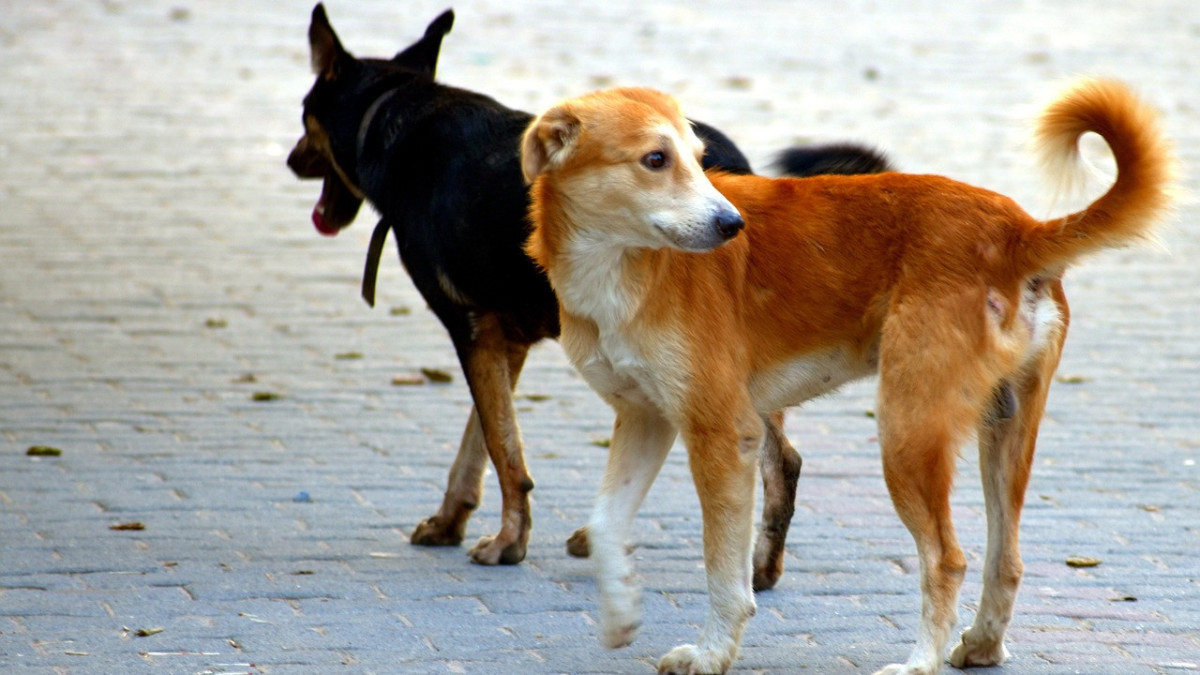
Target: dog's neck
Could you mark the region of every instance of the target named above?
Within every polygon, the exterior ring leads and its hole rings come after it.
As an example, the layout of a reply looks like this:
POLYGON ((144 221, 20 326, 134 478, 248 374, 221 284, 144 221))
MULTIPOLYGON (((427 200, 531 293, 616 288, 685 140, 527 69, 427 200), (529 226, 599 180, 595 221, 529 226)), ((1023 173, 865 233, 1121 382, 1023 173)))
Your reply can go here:
POLYGON ((576 235, 566 242, 556 262, 547 269, 564 310, 574 315, 592 320, 602 329, 614 329, 627 323, 640 309, 648 292, 655 260, 660 252, 652 249, 631 248, 598 238, 576 235))
POLYGON ((367 136, 373 122, 380 109, 385 103, 399 92, 399 88, 393 88, 386 91, 375 99, 367 109, 362 118, 356 138, 356 153, 360 158, 366 143, 367 136))
POLYGON ((419 94, 422 88, 439 88, 436 83, 425 81, 414 75, 408 75, 380 84, 387 87, 373 98, 364 110, 355 139, 355 164, 359 171, 358 180, 359 186, 373 202, 385 196, 391 188, 387 180, 387 168, 392 158, 404 155, 399 146, 405 142, 411 130, 421 122, 436 106, 425 102, 419 94))

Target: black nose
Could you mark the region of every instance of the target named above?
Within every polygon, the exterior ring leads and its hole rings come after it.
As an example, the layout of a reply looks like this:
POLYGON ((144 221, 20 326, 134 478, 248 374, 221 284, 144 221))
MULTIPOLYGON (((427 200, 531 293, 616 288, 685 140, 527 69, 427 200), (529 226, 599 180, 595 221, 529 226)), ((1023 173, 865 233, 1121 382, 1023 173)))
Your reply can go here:
POLYGON ((714 220, 716 230, 721 237, 727 240, 732 238, 738 234, 743 228, 745 224, 739 213, 735 210, 722 210, 717 215, 714 220))

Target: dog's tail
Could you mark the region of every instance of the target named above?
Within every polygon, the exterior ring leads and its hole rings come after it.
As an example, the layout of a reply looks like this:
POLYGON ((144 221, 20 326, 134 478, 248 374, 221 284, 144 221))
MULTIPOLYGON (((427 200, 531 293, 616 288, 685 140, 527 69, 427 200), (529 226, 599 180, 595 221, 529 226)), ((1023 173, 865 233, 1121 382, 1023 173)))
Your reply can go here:
POLYGON ((1155 112, 1142 102, 1124 84, 1109 80, 1085 80, 1070 89, 1043 112, 1036 133, 1042 162, 1050 174, 1064 185, 1080 173, 1079 140, 1084 133, 1093 132, 1102 137, 1112 151, 1117 167, 1116 180, 1105 194, 1083 210, 1045 223, 1025 233, 1021 248, 1031 269, 1045 269, 1064 266, 1081 255, 1151 236, 1154 226, 1171 208, 1175 159, 1159 129, 1155 112))
POLYGON ((799 178, 830 174, 845 175, 856 175, 889 172, 894 170, 886 155, 882 151, 854 143, 832 143, 830 144, 792 147, 779 152, 773 166, 781 175, 799 178))

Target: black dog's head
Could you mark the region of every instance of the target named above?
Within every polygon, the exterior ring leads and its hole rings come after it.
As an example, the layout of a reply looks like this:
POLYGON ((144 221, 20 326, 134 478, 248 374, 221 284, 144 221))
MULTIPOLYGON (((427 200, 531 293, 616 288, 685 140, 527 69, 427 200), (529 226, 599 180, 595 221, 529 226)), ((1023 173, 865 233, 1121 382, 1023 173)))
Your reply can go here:
POLYGON ((375 85, 387 75, 402 70, 433 80, 443 36, 451 30, 455 16, 449 9, 431 22, 422 38, 389 60, 357 59, 343 48, 327 17, 323 5, 317 4, 313 10, 309 33, 312 67, 317 80, 304 99, 303 124, 305 132, 288 156, 287 164, 299 179, 323 179, 322 194, 312 213, 313 224, 323 234, 333 236, 353 221, 365 196, 359 185, 357 161, 359 138, 369 121, 373 92, 379 88, 375 85))

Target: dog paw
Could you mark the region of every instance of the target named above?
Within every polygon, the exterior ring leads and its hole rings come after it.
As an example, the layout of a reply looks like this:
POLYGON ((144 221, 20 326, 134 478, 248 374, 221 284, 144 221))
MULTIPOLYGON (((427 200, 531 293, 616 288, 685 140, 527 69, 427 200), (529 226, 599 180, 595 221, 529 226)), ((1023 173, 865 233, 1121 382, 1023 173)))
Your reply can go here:
POLYGON ((514 565, 519 563, 524 559, 526 552, 525 544, 519 541, 509 542, 497 536, 486 536, 481 538, 468 552, 470 559, 473 563, 484 565, 514 565))
POLYGON ((733 653, 707 649, 702 649, 694 645, 682 645, 675 648, 662 657, 658 664, 658 674, 683 675, 721 674, 726 672, 732 664, 733 658, 733 653))
POLYGON ((940 669, 940 663, 934 666, 930 666, 925 664, 891 664, 875 672, 874 675, 937 675, 940 669))
POLYGON ((601 639, 604 646, 613 649, 627 646, 633 642, 641 623, 642 609, 642 595, 640 589, 633 585, 628 584, 602 595, 601 626, 601 639))
POLYGON ((590 554, 590 548, 588 536, 588 530, 586 526, 578 529, 567 540, 566 547, 568 554, 574 557, 581 558, 588 558, 590 554))
POLYGON ((989 666, 1002 664, 1010 655, 1002 640, 981 641, 972 639, 971 628, 963 632, 961 641, 952 651, 949 658, 950 664, 957 668, 964 668, 972 666, 989 666))
POLYGON ((753 575, 753 590, 756 592, 773 588, 776 584, 781 576, 783 571, 783 564, 782 555, 780 557, 761 566, 756 563, 753 575))
POLYGON ((616 649, 625 647, 632 644, 640 627, 640 621, 633 621, 626 623, 621 623, 610 625, 606 624, 603 631, 602 638, 603 645, 610 649, 616 649))
MULTIPOLYGON (((773 588, 781 577, 784 570, 784 556, 785 552, 784 539, 782 535, 774 534, 764 525, 758 535, 753 554, 753 574, 752 587, 755 592, 773 588)), ((775 532, 781 531, 776 527, 775 532)))
POLYGON ((462 543, 463 533, 452 523, 443 523, 436 515, 422 520, 414 530, 410 538, 410 542, 415 545, 426 546, 456 546, 462 543))

